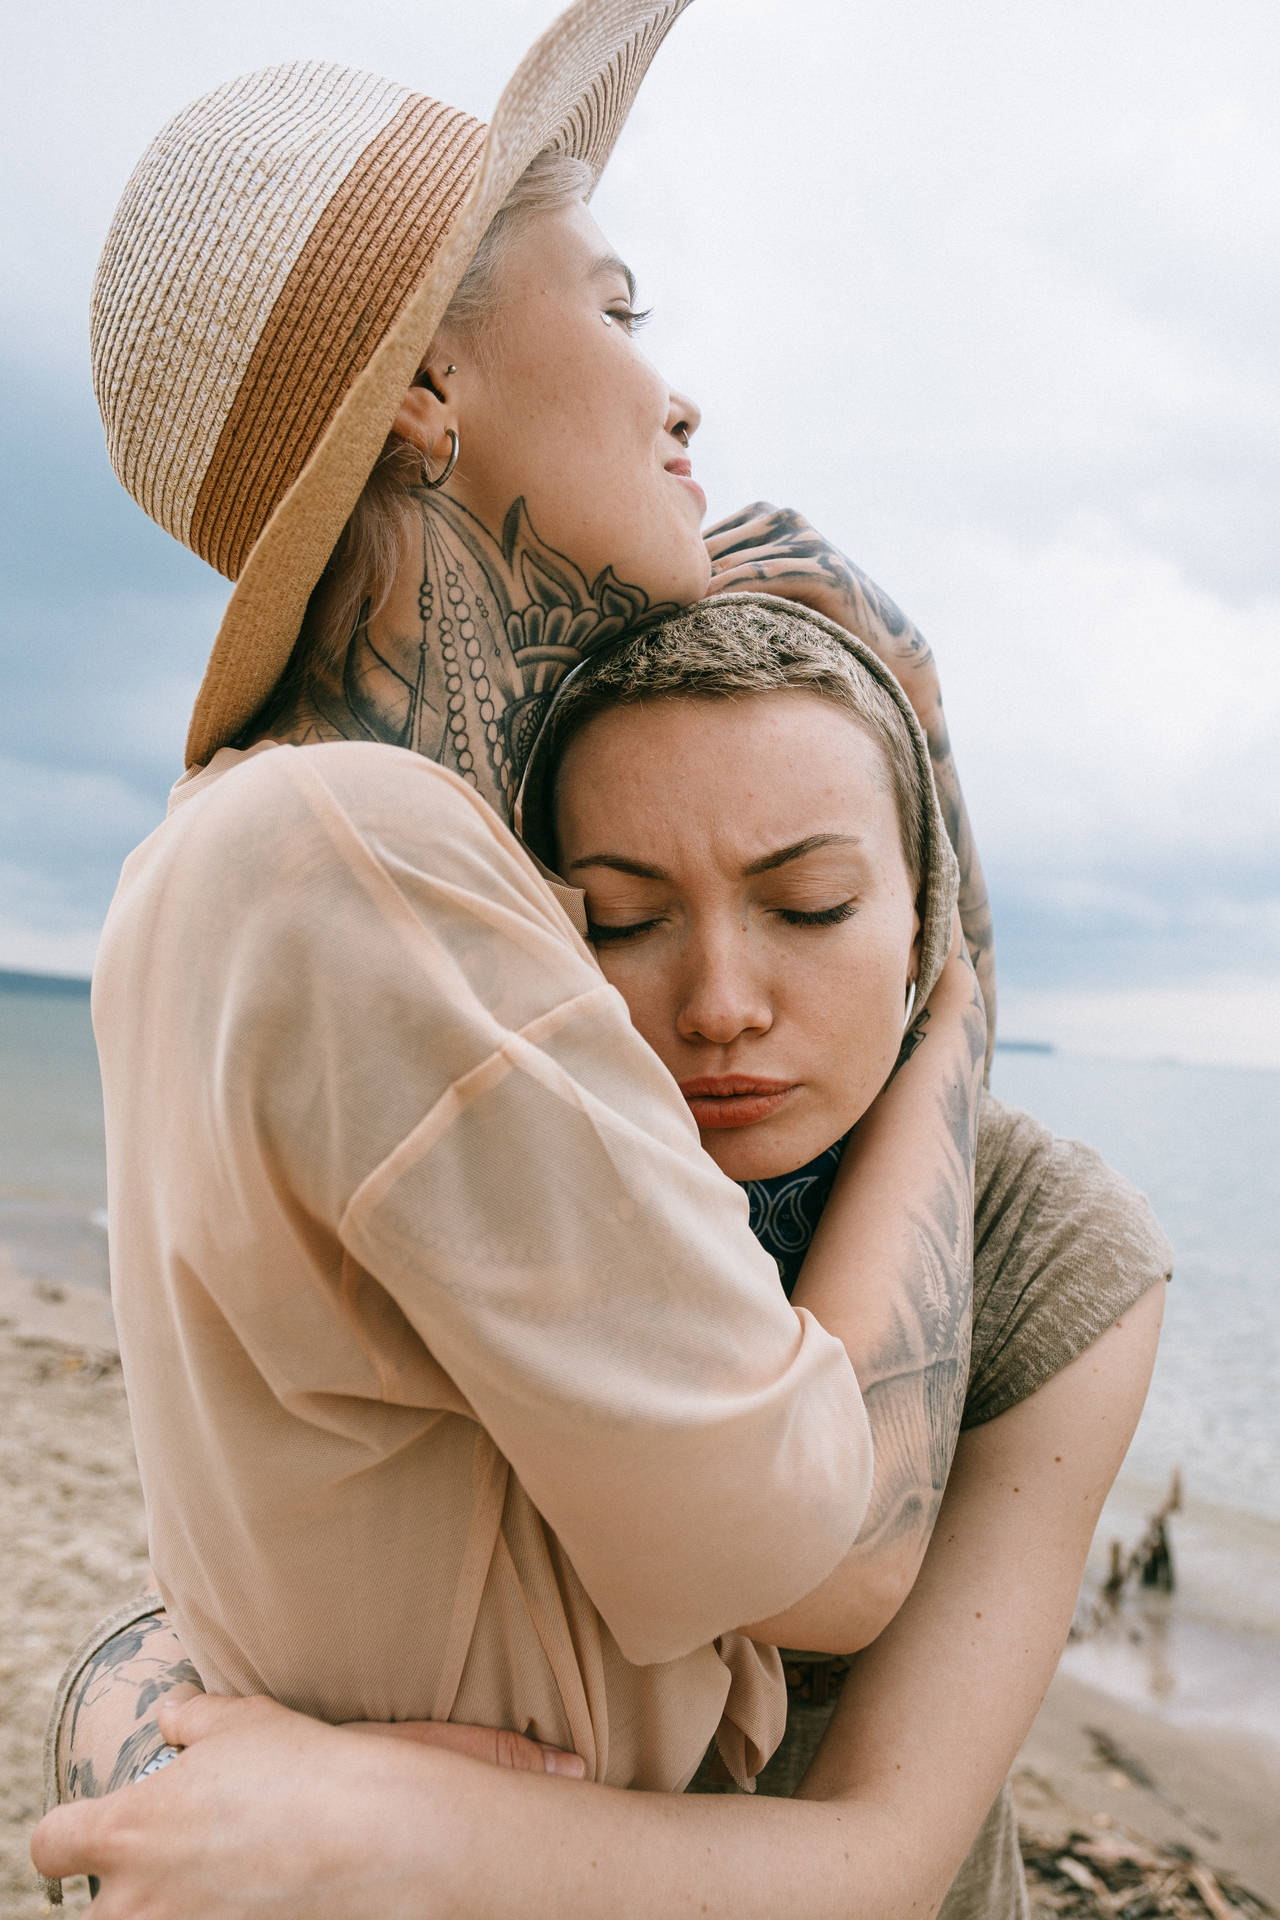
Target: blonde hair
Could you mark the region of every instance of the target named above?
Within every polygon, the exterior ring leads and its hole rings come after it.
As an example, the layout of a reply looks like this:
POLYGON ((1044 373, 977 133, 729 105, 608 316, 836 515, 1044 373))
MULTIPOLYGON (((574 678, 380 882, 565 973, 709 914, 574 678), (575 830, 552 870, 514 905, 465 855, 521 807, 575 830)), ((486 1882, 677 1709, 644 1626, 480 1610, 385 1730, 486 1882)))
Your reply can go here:
MULTIPOLYGON (((291 658, 274 692, 241 737, 256 736, 281 712, 313 673, 338 664, 364 611, 375 615, 386 602, 403 558, 415 493, 426 479, 424 454, 417 447, 393 432, 386 442, 311 598, 291 658)), ((595 180, 590 166, 575 157, 547 150, 531 162, 491 221, 452 299, 442 324, 465 337, 474 352, 484 353, 489 324, 502 306, 502 269, 527 219, 586 198, 595 180)))
POLYGON ((538 796, 530 794, 537 817, 523 820, 525 837, 551 868, 558 864, 554 822, 556 784, 568 744, 598 715, 615 707, 667 699, 725 699, 782 691, 809 693, 841 705, 880 746, 898 819, 903 855, 915 892, 919 892, 929 868, 930 796, 925 793, 915 746, 901 708, 856 655, 802 611, 738 601, 728 596, 701 604, 629 635, 602 655, 590 657, 570 675, 554 699, 538 743, 538 796))

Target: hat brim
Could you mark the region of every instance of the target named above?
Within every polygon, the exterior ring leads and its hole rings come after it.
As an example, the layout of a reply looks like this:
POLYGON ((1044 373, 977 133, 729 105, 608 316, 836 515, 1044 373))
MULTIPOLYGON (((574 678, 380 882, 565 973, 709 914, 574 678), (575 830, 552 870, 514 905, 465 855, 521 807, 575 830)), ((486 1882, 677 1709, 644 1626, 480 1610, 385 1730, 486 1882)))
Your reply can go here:
POLYGON ((534 44, 508 82, 487 130, 476 174, 427 273, 345 395, 304 468, 274 510, 246 559, 225 611, 193 710, 186 745, 187 766, 202 764, 247 725, 278 683, 292 652, 310 598, 390 432, 395 414, 494 215, 534 157, 551 148, 583 160, 599 178, 655 52, 688 0, 576 0, 534 44))

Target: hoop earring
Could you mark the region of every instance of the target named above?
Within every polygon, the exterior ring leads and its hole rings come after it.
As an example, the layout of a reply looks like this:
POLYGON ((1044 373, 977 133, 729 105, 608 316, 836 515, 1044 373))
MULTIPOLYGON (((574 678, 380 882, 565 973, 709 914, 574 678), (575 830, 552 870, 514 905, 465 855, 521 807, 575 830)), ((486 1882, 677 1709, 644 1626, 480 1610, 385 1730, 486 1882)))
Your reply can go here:
POLYGON ((428 457, 424 452, 424 474, 423 485, 429 490, 435 490, 443 486, 451 476, 457 464, 460 448, 460 436, 453 428, 447 428, 446 432, 451 442, 450 452, 443 471, 438 478, 432 479, 429 474, 428 457))

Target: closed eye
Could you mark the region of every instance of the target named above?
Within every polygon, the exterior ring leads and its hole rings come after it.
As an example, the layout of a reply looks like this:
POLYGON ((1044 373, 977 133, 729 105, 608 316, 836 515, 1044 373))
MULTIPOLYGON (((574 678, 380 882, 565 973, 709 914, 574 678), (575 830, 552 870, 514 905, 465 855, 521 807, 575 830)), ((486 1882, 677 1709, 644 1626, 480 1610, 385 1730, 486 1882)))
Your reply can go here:
POLYGON ((607 925, 588 920, 587 933, 588 940, 595 945, 618 943, 645 933, 662 924, 661 917, 638 922, 616 925, 607 925))
POLYGON ((776 909, 784 924, 795 926, 824 927, 837 925, 851 917, 856 910, 856 901, 850 900, 826 909, 808 912, 796 909, 776 909))

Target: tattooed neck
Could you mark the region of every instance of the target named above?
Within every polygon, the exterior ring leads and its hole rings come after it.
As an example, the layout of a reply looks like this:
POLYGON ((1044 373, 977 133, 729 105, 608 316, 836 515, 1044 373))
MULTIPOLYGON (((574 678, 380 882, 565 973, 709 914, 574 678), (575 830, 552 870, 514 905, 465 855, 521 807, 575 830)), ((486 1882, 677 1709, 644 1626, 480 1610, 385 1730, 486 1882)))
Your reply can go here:
POLYGON ((643 590, 619 581, 607 567, 591 582, 567 557, 544 544, 531 526, 523 498, 513 503, 497 540, 467 509, 444 497, 416 495, 420 506, 413 543, 387 606, 374 617, 363 611, 345 655, 329 672, 316 674, 263 731, 296 744, 341 738, 382 741, 422 753, 461 774, 504 816, 508 814, 533 739, 559 679, 584 656, 626 629, 677 610, 650 602, 643 590))

